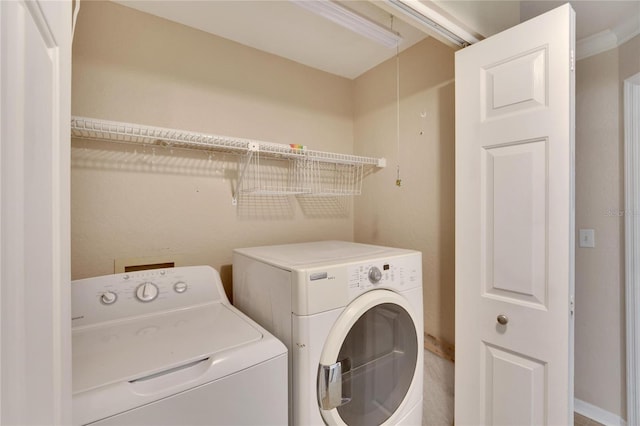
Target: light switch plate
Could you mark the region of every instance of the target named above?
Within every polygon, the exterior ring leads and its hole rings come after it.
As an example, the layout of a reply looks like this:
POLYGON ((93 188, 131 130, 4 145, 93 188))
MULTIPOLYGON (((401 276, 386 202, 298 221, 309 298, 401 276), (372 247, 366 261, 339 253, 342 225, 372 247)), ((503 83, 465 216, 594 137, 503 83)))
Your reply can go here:
POLYGON ((594 229, 579 229, 579 247, 586 248, 595 248, 595 233, 594 229))

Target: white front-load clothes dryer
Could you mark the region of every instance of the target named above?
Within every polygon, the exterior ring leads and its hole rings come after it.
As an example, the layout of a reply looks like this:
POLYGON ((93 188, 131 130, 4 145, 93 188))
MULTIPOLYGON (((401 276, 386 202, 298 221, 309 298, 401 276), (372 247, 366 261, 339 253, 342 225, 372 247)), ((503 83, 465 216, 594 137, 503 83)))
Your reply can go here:
POLYGON ((217 271, 206 265, 133 272, 72 281, 72 363, 73 375, 72 420, 74 425, 280 425, 287 423, 287 350, 281 342, 230 304, 225 294, 217 271))
POLYGON ((338 241, 318 242, 236 249, 233 256, 234 304, 285 343, 290 353, 289 423, 295 425, 420 425, 422 418, 423 370, 423 318, 421 252, 338 241))

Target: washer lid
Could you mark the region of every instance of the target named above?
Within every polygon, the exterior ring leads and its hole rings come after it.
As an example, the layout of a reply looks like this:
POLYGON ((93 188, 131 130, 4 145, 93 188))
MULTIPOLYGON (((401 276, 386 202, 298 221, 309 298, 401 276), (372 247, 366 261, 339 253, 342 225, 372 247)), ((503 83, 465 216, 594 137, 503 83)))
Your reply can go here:
POLYGON ((74 329, 72 341, 73 394, 117 382, 130 381, 161 372, 218 354, 221 356, 224 351, 262 339, 262 333, 222 303, 213 303, 207 305, 123 321, 105 323, 93 326, 74 329))

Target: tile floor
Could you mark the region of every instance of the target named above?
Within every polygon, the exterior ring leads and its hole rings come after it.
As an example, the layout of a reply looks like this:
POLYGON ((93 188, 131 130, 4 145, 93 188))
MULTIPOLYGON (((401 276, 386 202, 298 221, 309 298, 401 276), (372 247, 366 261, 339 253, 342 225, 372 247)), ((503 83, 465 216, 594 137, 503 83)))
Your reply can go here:
MULTIPOLYGON (((454 365, 453 363, 438 356, 427 350, 424 351, 424 386, 423 409, 423 426, 449 426, 453 425, 454 402, 454 365)), ((574 421, 574 426, 603 426, 602 424, 575 412, 574 421)))
POLYGON ((454 364, 450 361, 444 359, 425 349, 424 356, 424 386, 423 409, 423 425, 434 426, 448 426, 453 425, 454 401, 454 364))
POLYGON ((574 426, 605 426, 600 423, 587 417, 581 415, 577 413, 574 413, 574 426))

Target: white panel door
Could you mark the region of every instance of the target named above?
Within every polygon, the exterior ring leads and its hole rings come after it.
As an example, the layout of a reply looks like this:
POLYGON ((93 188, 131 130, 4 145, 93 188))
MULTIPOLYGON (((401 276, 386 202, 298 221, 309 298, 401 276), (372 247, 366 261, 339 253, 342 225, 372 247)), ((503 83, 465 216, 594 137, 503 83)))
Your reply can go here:
POLYGON ((69 282, 69 181, 71 42, 71 2, 46 2, 9 0, 0 2, 0 199, 0 424, 65 424, 70 422, 71 382, 71 343, 69 282))
POLYGON ((530 425, 573 425, 573 369, 574 169, 574 11, 567 4, 456 53, 456 335, 455 424, 530 425))

